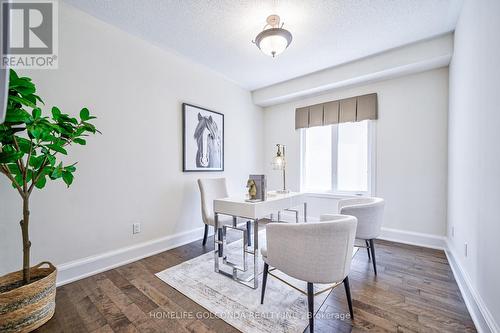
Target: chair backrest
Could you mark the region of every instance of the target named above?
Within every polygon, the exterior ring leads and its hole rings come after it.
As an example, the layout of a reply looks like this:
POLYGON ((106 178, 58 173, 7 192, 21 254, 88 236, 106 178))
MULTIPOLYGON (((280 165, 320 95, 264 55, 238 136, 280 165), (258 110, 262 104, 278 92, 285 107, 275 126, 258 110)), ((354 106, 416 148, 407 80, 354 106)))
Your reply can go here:
POLYGON ((201 198, 201 207, 203 222, 206 224, 212 225, 214 223, 213 200, 228 197, 228 192, 225 178, 207 178, 205 179, 198 179, 198 185, 200 190, 201 198))
POLYGON ((266 225, 267 251, 267 263, 288 275, 298 279, 312 283, 332 283, 342 281, 349 273, 351 263, 357 222, 355 217, 338 215, 330 217, 332 220, 323 222, 290 224, 282 223, 270 223, 266 225))
POLYGON ((339 201, 339 213, 341 214, 354 216, 358 219, 358 223, 356 235, 356 238, 363 239, 372 239, 377 238, 380 234, 383 221, 383 215, 385 202, 382 198, 370 197, 363 198, 358 198, 346 199, 339 201))

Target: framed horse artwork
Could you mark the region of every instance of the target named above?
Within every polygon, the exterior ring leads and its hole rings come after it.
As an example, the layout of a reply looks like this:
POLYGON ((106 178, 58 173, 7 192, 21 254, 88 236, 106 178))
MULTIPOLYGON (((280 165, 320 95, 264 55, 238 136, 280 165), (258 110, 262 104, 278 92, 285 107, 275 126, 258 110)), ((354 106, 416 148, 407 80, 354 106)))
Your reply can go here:
POLYGON ((183 121, 183 172, 224 171, 224 115, 220 113, 186 103, 182 103, 183 121))

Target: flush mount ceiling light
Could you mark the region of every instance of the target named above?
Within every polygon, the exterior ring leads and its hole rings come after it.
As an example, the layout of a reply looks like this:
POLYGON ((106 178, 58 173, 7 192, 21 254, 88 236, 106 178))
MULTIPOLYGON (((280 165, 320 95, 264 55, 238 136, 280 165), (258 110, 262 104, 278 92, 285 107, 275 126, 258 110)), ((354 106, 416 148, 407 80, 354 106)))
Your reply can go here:
POLYGON ((254 42, 259 49, 265 54, 274 57, 279 54, 283 52, 290 44, 292 40, 292 34, 287 30, 282 28, 283 26, 283 22, 280 27, 280 17, 277 15, 270 15, 266 20, 267 24, 264 26, 263 31, 259 33, 256 37, 254 42))

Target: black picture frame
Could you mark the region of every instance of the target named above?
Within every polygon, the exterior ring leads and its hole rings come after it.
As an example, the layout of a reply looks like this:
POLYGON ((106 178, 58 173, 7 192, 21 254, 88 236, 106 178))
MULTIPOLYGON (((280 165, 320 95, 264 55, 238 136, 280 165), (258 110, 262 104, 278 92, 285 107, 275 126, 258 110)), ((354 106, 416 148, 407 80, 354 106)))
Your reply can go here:
POLYGON ((183 172, 224 172, 225 147, 224 137, 225 135, 224 114, 199 106, 187 103, 182 103, 182 160, 183 172), (217 165, 213 167, 207 166, 198 166, 202 162, 198 160, 199 146, 197 153, 194 153, 193 146, 193 142, 196 142, 194 127, 193 114, 194 112, 198 120, 200 115, 205 118, 206 121, 211 115, 211 121, 215 122, 220 133, 220 142, 221 146, 219 152, 220 159, 215 162, 217 165))

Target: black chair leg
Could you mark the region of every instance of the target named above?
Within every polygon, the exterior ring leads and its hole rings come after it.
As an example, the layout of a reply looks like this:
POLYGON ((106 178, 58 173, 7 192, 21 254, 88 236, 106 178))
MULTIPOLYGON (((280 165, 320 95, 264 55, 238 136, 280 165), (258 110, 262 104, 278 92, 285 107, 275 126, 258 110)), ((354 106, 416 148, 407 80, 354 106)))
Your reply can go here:
POLYGON ((374 270, 375 275, 377 275, 376 261, 375 254, 374 240, 372 239, 369 240, 371 253, 372 259, 374 270))
POLYGON ((204 234, 203 241, 202 245, 205 246, 207 241, 208 235, 208 227, 209 229, 208 225, 205 224, 204 234))
POLYGON ((370 250, 370 245, 368 240, 365 240, 365 243, 367 247, 367 252, 369 261, 371 259, 370 250))
MULTIPOLYGON (((218 255, 219 257, 223 257, 223 251, 222 244, 217 244, 218 246, 218 255)), ((224 229, 220 228, 216 231, 218 232, 218 236, 219 240, 222 240, 223 238, 223 230, 224 229)), ((215 235, 214 236, 215 238, 215 235)))
POLYGON ((351 320, 354 319, 353 314, 352 300, 351 297, 349 281, 348 276, 346 276, 346 277, 343 281, 345 289, 348 305, 351 318, 351 320))
POLYGON ((263 304, 264 300, 265 291, 266 287, 268 272, 269 267, 267 263, 264 263, 263 279, 262 283, 261 300, 261 304, 263 304))
POLYGON ((314 292, 313 283, 307 283, 308 301, 309 329, 310 333, 314 332, 314 292))
POLYGON ((251 246, 251 221, 247 221, 246 224, 247 236, 248 242, 248 246, 251 246))

